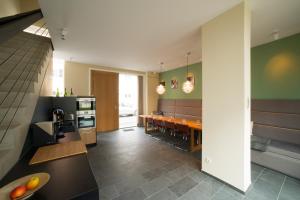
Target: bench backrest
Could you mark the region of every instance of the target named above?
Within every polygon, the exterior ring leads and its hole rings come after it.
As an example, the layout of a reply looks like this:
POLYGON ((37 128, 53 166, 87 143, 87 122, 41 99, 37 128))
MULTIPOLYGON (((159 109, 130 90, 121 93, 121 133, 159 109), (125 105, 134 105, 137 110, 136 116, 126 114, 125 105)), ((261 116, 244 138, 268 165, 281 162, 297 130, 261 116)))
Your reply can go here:
POLYGON ((276 140, 300 145, 300 100, 252 100, 251 115, 252 121, 254 122, 253 131, 252 129, 253 135, 259 136, 276 140))

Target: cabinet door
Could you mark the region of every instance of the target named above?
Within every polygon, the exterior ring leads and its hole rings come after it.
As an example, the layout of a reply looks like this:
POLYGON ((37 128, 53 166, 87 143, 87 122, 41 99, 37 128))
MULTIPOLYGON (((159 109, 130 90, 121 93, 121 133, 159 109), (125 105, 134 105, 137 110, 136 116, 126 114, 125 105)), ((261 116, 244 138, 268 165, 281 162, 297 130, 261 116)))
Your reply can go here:
POLYGON ((84 142, 82 143, 89 144, 95 144, 97 139, 96 136, 96 129, 94 128, 82 128, 84 129, 79 129, 79 133, 82 141, 84 142))
POLYGON ((92 70, 91 75, 91 94, 96 97, 96 126, 97 132, 103 132, 115 130, 119 129, 119 96, 118 98, 119 90, 119 75, 118 73, 98 71, 92 70))

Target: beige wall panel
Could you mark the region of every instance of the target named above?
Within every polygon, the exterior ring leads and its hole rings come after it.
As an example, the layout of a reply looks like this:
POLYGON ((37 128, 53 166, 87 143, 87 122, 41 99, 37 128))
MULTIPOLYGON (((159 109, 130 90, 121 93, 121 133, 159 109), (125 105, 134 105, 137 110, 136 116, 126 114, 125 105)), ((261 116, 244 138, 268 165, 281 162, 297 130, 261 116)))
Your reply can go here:
POLYGON ((147 73, 147 90, 146 94, 147 102, 147 107, 146 114, 149 114, 154 111, 157 111, 157 105, 159 96, 156 91, 156 88, 159 82, 159 74, 157 73, 147 73))
POLYGON ((38 0, 0 0, 0 18, 14 15, 30 11, 35 10, 40 8, 39 5, 38 0))

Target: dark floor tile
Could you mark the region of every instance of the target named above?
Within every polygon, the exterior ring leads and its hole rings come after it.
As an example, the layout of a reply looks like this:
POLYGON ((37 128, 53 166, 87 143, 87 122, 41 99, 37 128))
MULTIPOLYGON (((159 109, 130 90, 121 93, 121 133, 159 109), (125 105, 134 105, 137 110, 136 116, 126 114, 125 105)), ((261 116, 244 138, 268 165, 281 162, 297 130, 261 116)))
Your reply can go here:
POLYGON ((205 174, 200 171, 194 171, 190 173, 187 175, 195 181, 195 182, 199 183, 208 179, 209 179, 209 176, 205 174))
POLYGON ((232 195, 229 193, 227 193, 223 191, 218 191, 212 198, 212 200, 241 200, 245 197, 240 196, 236 196, 232 195))
POLYGON ((254 184, 251 189, 247 192, 246 197, 252 200, 276 200, 280 190, 281 186, 279 186, 275 184, 271 184, 268 182, 264 180, 260 179, 258 179, 254 184))
POLYGON ((184 166, 181 166, 165 174, 168 179, 172 182, 174 183, 186 176, 196 170, 186 165, 182 165, 184 166))
POLYGON ((217 180, 212 178, 213 177, 209 177, 208 179, 203 181, 198 184, 196 188, 198 189, 203 197, 210 197, 210 198, 224 186, 224 184, 217 180))
POLYGON ((104 187, 119 183, 120 182, 124 180, 126 178, 124 177, 108 177, 96 176, 96 180, 98 184, 99 189, 104 188, 104 187))
POLYGON ((146 199, 147 200, 176 200, 177 198, 177 196, 171 191, 167 188, 164 189, 154 194, 146 199))
POLYGON ((251 163, 251 171, 255 171, 255 172, 259 173, 265 168, 261 166, 254 163, 251 163))
POLYGON ((183 178, 174 184, 170 186, 169 185, 169 189, 179 197, 181 196, 197 185, 197 184, 194 180, 189 177, 187 177, 187 176, 183 178))
POLYGON ((209 197, 202 193, 196 188, 199 186, 197 186, 193 188, 186 193, 177 200, 209 200, 212 198, 210 197, 209 197))
POLYGON ((284 184, 281 191, 278 199, 281 200, 300 200, 300 180, 288 177, 286 177, 284 184))
POLYGON ((110 200, 119 196, 119 194, 115 187, 112 185, 113 186, 108 186, 103 188, 99 190, 99 197, 101 200, 104 199, 110 200))
POLYGON ((146 182, 140 175, 135 175, 137 176, 132 176, 127 178, 120 182, 115 184, 115 186, 117 190, 120 194, 122 194, 135 189, 142 185, 146 182))
MULTIPOLYGON (((144 129, 140 128, 136 128, 134 132, 130 132, 116 131, 115 133, 101 134, 97 135, 98 145, 88 149, 88 158, 97 181, 99 188, 100 199, 109 200, 113 198, 120 199, 144 199, 148 194, 148 199, 176 199, 177 195, 170 188, 177 192, 180 200, 213 199, 226 199, 231 198, 232 200, 241 199, 242 195, 226 185, 211 177, 200 172, 201 164, 201 153, 191 153, 182 151, 177 149, 163 141, 155 139, 144 134, 144 129)), ((245 200, 274 200, 279 196, 279 200, 300 200, 299 196, 300 186, 299 180, 287 177, 284 182, 285 175, 252 163, 251 166, 252 184, 246 194, 245 200)), ((175 138, 171 138, 173 142, 177 142, 175 138)))
POLYGON ((178 168, 183 165, 181 164, 183 163, 178 162, 174 160, 169 160, 169 162, 161 168, 165 169, 166 172, 169 172, 178 168))
POLYGON ((141 187, 141 188, 146 195, 147 196, 149 196, 163 189, 163 188, 167 188, 168 186, 172 184, 166 177, 162 176, 159 177, 149 182, 144 183, 141 187))
POLYGON ((245 197, 245 196, 242 192, 238 191, 235 189, 225 184, 224 187, 221 188, 217 193, 218 199, 222 199, 221 196, 223 194, 227 197, 228 195, 232 197, 232 199, 244 199, 245 197))
POLYGON ((128 192, 123 194, 116 198, 113 199, 115 200, 142 200, 146 199, 146 196, 141 189, 136 189, 132 191, 130 191, 128 192))
POLYGON ((267 182, 270 184, 271 184, 280 188, 282 186, 285 176, 285 175, 279 172, 277 172, 273 170, 269 169, 265 169, 262 173, 258 178, 267 182))
POLYGON ((260 172, 252 171, 251 172, 251 181, 252 183, 256 181, 260 174, 261 176, 261 173, 260 172))
POLYGON ((158 168, 152 169, 142 174, 142 175, 145 179, 150 181, 156 178, 161 176, 162 174, 167 172, 167 169, 163 168, 165 167, 162 167, 158 168))

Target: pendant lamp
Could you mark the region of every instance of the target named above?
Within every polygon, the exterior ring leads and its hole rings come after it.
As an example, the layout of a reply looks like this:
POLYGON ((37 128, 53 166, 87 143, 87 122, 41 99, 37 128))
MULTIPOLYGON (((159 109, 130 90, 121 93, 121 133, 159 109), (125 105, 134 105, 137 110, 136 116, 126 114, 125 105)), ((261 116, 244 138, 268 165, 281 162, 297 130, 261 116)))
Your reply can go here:
POLYGON ((192 82, 192 78, 193 77, 189 76, 188 67, 188 61, 189 61, 188 59, 191 54, 191 52, 188 52, 186 56, 187 58, 187 66, 186 81, 183 83, 182 88, 183 92, 187 93, 187 94, 191 93, 194 89, 194 83, 192 82))
MULTIPOLYGON (((156 92, 160 95, 164 94, 166 90, 165 87, 165 82, 164 81, 160 81, 159 85, 156 87, 156 92)), ((161 66, 160 69, 162 73, 163 64, 165 63, 162 62, 160 64, 161 66)))

